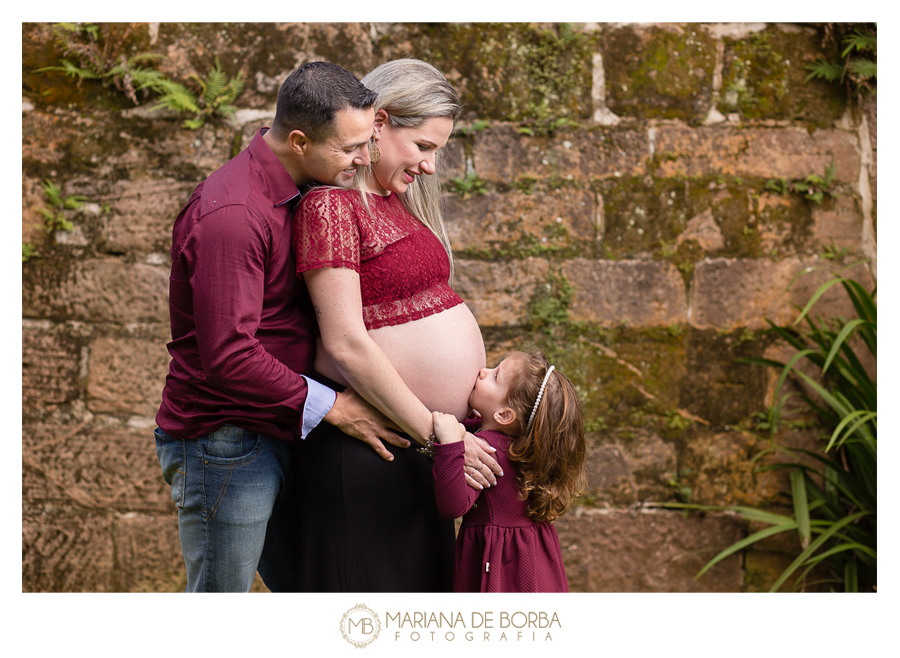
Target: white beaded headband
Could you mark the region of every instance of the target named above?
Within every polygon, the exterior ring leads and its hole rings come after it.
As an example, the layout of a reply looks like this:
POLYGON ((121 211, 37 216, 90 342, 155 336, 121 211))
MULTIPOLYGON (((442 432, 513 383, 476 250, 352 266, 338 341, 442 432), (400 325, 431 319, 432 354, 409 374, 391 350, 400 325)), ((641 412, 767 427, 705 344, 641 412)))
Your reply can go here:
POLYGON ((548 380, 551 373, 555 368, 552 364, 548 369, 542 383, 534 405, 533 410, 527 423, 526 432, 530 431, 534 419, 540 403, 548 380))

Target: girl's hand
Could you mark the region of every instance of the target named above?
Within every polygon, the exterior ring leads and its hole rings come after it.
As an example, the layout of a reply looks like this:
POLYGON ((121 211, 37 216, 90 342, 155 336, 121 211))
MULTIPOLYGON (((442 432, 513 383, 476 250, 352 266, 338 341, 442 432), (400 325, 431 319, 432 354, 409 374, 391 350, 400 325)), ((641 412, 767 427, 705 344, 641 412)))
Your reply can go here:
POLYGON ((457 421, 455 416, 435 411, 432 413, 433 425, 433 430, 438 442, 442 444, 455 443, 463 440, 466 433, 465 427, 457 421))

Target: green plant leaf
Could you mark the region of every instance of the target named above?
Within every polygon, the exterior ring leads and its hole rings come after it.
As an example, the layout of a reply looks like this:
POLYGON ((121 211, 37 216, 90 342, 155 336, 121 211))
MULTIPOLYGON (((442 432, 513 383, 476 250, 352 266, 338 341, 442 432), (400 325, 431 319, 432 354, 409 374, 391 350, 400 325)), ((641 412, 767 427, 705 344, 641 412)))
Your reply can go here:
POLYGON ((858 59, 850 62, 848 67, 849 71, 855 74, 864 80, 872 79, 877 77, 877 63, 868 60, 858 59))
POLYGON ((791 324, 796 325, 806 316, 809 311, 823 294, 833 286, 841 282, 843 280, 839 278, 834 278, 821 285, 814 293, 796 320, 791 324))
POLYGON ((876 35, 866 32, 858 31, 852 35, 844 39, 845 48, 842 52, 841 56, 845 58, 852 50, 863 51, 869 50, 874 53, 877 52, 877 39, 876 35))
POLYGON ((825 450, 827 452, 834 446, 840 447, 860 426, 877 418, 877 411, 857 410, 845 416, 845 417, 831 435, 829 442, 825 450), (854 420, 856 421, 846 432, 843 438, 838 439, 842 430, 854 420))
POLYGON ((803 68, 811 72, 804 79, 804 83, 808 82, 813 79, 819 78, 824 79, 830 82, 835 82, 841 80, 843 76, 844 64, 829 62, 822 60, 818 60, 808 65, 803 68))
POLYGON ((778 590, 787 578, 825 543, 828 539, 846 525, 868 514, 868 512, 858 512, 840 520, 823 533, 806 548, 788 567, 775 582, 769 592, 774 592, 778 590))
POLYGON ((845 325, 834 341, 822 368, 823 375, 827 371, 832 361, 844 342, 860 325, 871 324, 861 319, 855 319, 845 325))
POLYGON ((778 534, 797 529, 796 523, 792 521, 791 523, 770 527, 759 531, 739 541, 720 552, 711 560, 695 575, 695 580, 700 577, 713 566, 722 560, 736 552, 761 540, 778 534))
POLYGON ((794 512, 802 547, 805 548, 809 545, 811 533, 808 503, 805 484, 805 476, 803 470, 793 470, 790 474, 794 512))

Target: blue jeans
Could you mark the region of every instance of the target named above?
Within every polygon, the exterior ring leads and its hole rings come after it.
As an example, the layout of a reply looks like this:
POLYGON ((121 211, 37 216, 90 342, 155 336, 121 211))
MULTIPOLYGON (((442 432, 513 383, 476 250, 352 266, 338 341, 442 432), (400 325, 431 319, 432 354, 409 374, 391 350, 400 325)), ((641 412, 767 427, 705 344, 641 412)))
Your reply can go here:
POLYGON ((160 429, 155 430, 157 452, 165 481, 170 484, 172 496, 178 511, 180 542, 187 570, 187 592, 249 592, 257 570, 271 591, 297 591, 296 569, 298 544, 297 531, 297 507, 290 481, 291 445, 268 436, 226 424, 218 430, 201 438, 183 441, 170 436, 160 429))

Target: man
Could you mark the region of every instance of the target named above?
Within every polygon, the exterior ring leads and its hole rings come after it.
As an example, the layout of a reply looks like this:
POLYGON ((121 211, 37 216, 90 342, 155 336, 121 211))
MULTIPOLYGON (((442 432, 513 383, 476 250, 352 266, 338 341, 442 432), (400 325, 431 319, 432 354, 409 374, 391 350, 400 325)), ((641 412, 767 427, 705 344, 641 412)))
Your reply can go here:
POLYGON ((199 185, 175 221, 171 251, 170 306, 172 341, 167 345, 172 358, 157 419, 157 453, 178 510, 180 539, 188 576, 187 591, 249 591, 257 570, 272 591, 295 591, 292 549, 292 505, 285 491, 290 481, 291 441, 306 434, 323 420, 368 443, 385 459, 394 459, 381 441, 405 448, 410 442, 393 433, 394 424, 350 390, 338 394, 304 375, 314 370, 316 325, 305 287, 296 274, 291 245, 292 217, 304 186, 315 181, 349 188, 359 167, 369 165, 368 142, 373 133, 375 95, 346 70, 326 62, 312 62, 294 71, 280 87, 272 128, 259 130, 249 147, 199 185))

